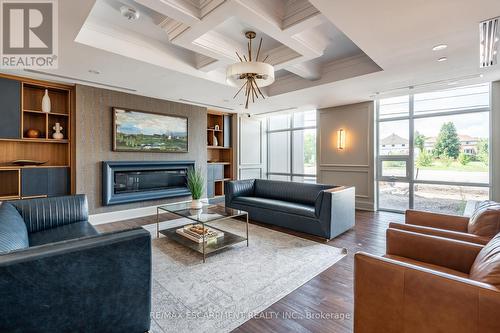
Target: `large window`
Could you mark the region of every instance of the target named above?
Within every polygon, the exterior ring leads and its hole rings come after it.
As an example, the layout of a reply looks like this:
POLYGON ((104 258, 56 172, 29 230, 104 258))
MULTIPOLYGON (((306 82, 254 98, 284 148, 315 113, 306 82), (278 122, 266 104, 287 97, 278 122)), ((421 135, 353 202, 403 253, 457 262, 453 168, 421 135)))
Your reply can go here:
POLYGON ((377 126, 378 130, 377 153, 378 207, 383 210, 403 211, 409 208, 460 215, 480 201, 488 199, 490 183, 489 146, 490 92, 489 85, 476 85, 445 90, 409 95, 377 100, 377 126))
POLYGON ((311 111, 272 115, 267 118, 268 165, 268 172, 267 174, 269 179, 302 182, 316 182, 316 110, 311 111))

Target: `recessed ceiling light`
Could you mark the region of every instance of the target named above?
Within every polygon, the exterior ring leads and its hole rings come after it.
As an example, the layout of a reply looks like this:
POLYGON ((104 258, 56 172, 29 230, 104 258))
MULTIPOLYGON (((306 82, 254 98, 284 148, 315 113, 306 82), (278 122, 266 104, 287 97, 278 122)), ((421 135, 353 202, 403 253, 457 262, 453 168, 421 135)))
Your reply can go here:
POLYGON ((443 50, 447 48, 447 44, 439 44, 435 46, 431 49, 434 51, 438 51, 443 50))
POLYGON ((89 69, 88 72, 92 74, 96 74, 97 75, 101 73, 100 71, 93 69, 89 69))
POLYGON ((443 62, 448 60, 447 57, 442 57, 436 60, 439 62, 443 62))

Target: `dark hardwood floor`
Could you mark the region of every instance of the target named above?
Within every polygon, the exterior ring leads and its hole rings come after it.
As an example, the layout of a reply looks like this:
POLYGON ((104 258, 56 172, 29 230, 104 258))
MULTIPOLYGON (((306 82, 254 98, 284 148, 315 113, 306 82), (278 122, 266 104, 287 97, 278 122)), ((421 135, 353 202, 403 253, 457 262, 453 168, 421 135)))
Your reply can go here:
MULTIPOLYGON (((248 332, 333 332, 337 333, 352 332, 353 322, 353 263, 354 255, 358 250, 381 255, 385 253, 385 230, 390 222, 403 222, 404 215, 384 212, 371 212, 357 211, 355 228, 328 242, 312 237, 278 228, 271 228, 324 243, 328 245, 347 249, 348 253, 346 257, 268 308, 254 318, 246 322, 234 331, 239 333, 248 332)), ((155 223, 156 216, 100 225, 96 227, 103 232, 132 228, 143 225, 155 223)), ((161 219, 166 220, 172 217, 166 214, 161 219)))

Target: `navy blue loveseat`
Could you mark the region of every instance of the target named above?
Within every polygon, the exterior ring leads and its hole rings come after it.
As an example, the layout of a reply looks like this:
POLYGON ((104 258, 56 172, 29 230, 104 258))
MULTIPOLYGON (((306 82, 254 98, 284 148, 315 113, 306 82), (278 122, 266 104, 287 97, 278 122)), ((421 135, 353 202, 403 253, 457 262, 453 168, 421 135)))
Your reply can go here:
POLYGON ((6 202, 0 205, 0 332, 18 333, 25 332, 49 333, 58 332, 144 332, 150 329, 151 265, 151 236, 144 228, 100 235, 88 221, 87 202, 85 195, 70 196, 6 202))
POLYGON ((228 181, 225 186, 225 205, 228 207, 247 211, 251 220, 283 227, 328 239, 332 239, 353 227, 355 222, 355 187, 349 187, 267 180, 259 179, 228 181))

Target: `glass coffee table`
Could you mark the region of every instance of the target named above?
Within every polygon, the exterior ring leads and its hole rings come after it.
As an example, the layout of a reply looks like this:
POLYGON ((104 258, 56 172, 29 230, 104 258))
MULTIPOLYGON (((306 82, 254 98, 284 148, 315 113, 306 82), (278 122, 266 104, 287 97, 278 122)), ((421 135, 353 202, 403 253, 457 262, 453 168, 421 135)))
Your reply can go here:
MULTIPOLYGON (((244 211, 225 207, 223 206, 204 203, 202 209, 195 209, 191 208, 191 201, 168 204, 157 207, 157 237, 161 234, 203 255, 203 262, 205 262, 206 255, 215 252, 232 245, 246 241, 248 247, 249 246, 248 227, 248 213, 244 211), (225 230, 223 226, 217 226, 218 222, 242 217, 246 222, 246 235, 242 236, 225 230), (160 214, 165 212, 173 214, 186 219, 180 223, 176 223, 175 227, 160 230, 160 214)), ((169 221, 165 221, 161 223, 168 224, 169 221)))

